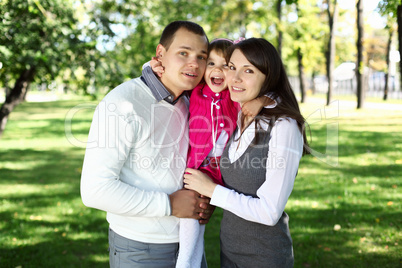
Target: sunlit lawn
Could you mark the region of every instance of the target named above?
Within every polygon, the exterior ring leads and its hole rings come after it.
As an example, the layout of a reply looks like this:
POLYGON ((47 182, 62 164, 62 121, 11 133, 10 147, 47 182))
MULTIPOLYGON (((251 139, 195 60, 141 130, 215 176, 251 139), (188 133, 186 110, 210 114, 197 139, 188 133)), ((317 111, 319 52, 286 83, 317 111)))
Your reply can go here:
MULTIPOLYGON (((401 214, 402 140, 402 101, 392 102, 400 105, 400 109, 386 110, 364 109, 360 111, 335 105, 325 108, 320 102, 314 101, 302 105, 303 114, 309 119, 312 135, 311 147, 315 154, 303 158, 293 192, 287 205, 286 210, 290 217, 290 226, 293 239, 295 256, 295 267, 401 267, 401 214)), ((80 175, 84 151, 84 145, 96 102, 71 100, 51 102, 22 104, 12 113, 0 145, 0 267, 108 267, 107 223, 104 212, 84 207, 79 196, 80 175), (65 131, 65 118, 71 118, 72 126, 70 133, 67 123, 67 135, 65 131)), ((209 267, 219 267, 219 225, 221 210, 217 209, 206 230, 206 251, 209 267)))

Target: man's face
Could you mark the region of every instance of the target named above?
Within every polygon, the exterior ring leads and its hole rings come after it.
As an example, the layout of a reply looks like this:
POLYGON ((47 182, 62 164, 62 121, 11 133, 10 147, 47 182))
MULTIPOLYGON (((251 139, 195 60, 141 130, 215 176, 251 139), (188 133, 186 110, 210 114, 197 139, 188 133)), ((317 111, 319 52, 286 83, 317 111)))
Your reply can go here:
POLYGON ((206 37, 191 32, 182 27, 176 32, 172 43, 167 51, 161 44, 158 45, 157 50, 157 55, 161 61, 164 68, 164 72, 161 78, 161 81, 167 89, 177 97, 184 91, 193 89, 201 80, 205 71, 206 65, 208 41, 206 37))

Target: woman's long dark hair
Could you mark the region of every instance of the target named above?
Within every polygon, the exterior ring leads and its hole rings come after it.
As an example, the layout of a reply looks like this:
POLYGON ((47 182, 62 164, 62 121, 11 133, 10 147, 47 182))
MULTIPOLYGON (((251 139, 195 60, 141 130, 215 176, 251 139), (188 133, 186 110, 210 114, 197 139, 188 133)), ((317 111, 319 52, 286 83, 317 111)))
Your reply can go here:
MULTIPOLYGON (((280 118, 284 118, 288 117, 296 120, 300 131, 302 133, 304 141, 303 154, 308 154, 308 148, 309 150, 305 129, 307 123, 301 114, 298 103, 291 86, 281 59, 274 46, 269 42, 262 38, 250 38, 229 47, 226 57, 227 63, 235 50, 238 49, 242 52, 249 62, 267 76, 262 86, 258 97, 263 96, 270 92, 271 98, 278 100, 276 108, 262 109, 261 111, 255 119, 255 124, 258 125, 260 120, 268 121, 272 124, 280 118)), ((256 131, 256 138, 258 141, 258 131, 256 131)), ((242 125, 244 121, 242 120, 242 125)))

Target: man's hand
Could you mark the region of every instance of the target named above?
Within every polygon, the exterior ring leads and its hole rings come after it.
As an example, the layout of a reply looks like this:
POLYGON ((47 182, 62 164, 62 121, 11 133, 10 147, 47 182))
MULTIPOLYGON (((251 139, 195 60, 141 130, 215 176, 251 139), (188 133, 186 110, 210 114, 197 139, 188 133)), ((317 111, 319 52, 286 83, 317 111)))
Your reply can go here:
POLYGON ((170 195, 169 196, 171 208, 171 214, 179 218, 191 218, 208 222, 210 217, 212 214, 213 210, 210 209, 209 203, 210 199, 205 197, 200 196, 197 192, 189 190, 183 189, 175 192, 170 195))
MULTIPOLYGON (((202 224, 207 224, 214 211, 216 207, 212 205, 204 203, 201 203, 200 205, 204 210, 204 212, 199 213, 199 215, 201 219, 199 219, 199 223, 202 224)), ((206 197, 201 195, 202 198, 208 198, 206 197)))

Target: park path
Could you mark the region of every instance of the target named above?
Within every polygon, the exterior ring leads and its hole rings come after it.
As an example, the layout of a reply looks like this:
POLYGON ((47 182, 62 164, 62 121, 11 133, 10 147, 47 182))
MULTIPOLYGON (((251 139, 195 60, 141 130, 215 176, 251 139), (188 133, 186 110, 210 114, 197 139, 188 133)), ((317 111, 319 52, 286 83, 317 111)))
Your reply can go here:
MULTIPOLYGON (((364 109, 383 110, 398 111, 402 111, 402 104, 389 103, 383 102, 384 103, 376 102, 368 102, 367 100, 364 104, 364 109)), ((330 105, 331 106, 335 105, 339 105, 339 109, 341 110, 348 109, 354 109, 358 106, 356 101, 346 100, 340 100, 335 97, 330 105)), ((326 99, 312 96, 308 96, 306 102, 304 103, 314 105, 318 107, 322 107, 326 106, 326 99)))
MULTIPOLYGON (((50 92, 45 92, 40 94, 36 93, 32 93, 28 92, 26 99, 27 102, 44 102, 60 100, 62 95, 58 94, 54 94, 50 92)), ((370 102, 366 101, 364 105, 364 109, 373 109, 387 110, 402 111, 402 104, 387 103, 385 102, 382 103, 378 102, 370 102)), ((356 108, 357 104, 356 101, 346 100, 338 100, 335 96, 332 104, 330 105, 339 105, 340 110, 347 109, 351 109, 356 108)), ((326 99, 313 96, 308 96, 306 100, 306 104, 309 104, 322 107, 326 106, 326 99)), ((5 100, 4 93, 2 92, 4 94, 0 94, 0 106, 5 100)))

